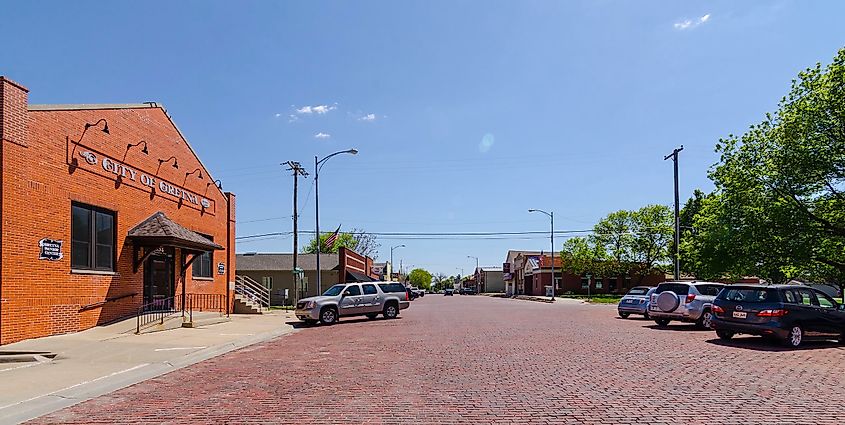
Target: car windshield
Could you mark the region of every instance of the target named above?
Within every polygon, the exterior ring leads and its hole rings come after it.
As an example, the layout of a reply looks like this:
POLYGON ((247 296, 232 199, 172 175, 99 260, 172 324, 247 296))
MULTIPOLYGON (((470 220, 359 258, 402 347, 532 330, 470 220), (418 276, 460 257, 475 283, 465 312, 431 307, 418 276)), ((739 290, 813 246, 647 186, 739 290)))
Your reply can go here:
POLYGON ((762 288, 725 288, 722 292, 719 298, 727 301, 747 303, 771 303, 780 301, 776 289, 762 288))
POLYGON ((628 295, 646 295, 649 290, 649 288, 645 287, 635 287, 630 290, 627 294, 628 295))
POLYGON ((345 285, 334 285, 327 290, 322 294, 325 296, 335 296, 339 295, 342 291, 344 289, 345 285))

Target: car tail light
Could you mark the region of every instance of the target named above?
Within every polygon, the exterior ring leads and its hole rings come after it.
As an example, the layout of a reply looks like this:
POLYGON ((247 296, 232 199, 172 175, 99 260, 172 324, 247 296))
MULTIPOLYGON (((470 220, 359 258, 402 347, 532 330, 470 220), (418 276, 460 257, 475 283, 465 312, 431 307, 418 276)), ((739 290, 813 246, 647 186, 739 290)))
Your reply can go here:
POLYGON ((787 310, 783 309, 766 309, 768 310, 763 310, 758 313, 757 314, 758 317, 781 317, 785 316, 788 312, 787 310))
POLYGON ((686 303, 690 303, 695 299, 696 295, 694 294, 688 294, 686 297, 686 303))
POLYGON ((725 312, 725 311, 722 307, 715 305, 713 305, 712 308, 712 312, 715 313, 721 314, 725 312))

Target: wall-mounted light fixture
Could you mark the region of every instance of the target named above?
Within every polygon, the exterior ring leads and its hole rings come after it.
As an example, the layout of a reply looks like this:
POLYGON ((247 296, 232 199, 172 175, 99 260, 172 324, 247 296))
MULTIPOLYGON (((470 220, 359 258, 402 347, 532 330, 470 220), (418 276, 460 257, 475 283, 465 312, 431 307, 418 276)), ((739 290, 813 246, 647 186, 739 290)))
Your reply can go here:
POLYGON ((219 179, 212 182, 208 182, 207 185, 207 189, 210 185, 215 184, 218 188, 218 189, 222 190, 222 183, 220 179, 219 179))
POLYGON ((196 169, 192 171, 185 174, 185 182, 187 179, 187 177, 193 174, 198 173, 198 177, 199 179, 203 179, 203 176, 200 168, 196 168, 196 169))
POLYGON ((125 162, 125 160, 129 150, 133 147, 140 146, 138 145, 143 145, 143 147, 141 150, 142 154, 148 155, 147 142, 143 140, 140 141, 134 144, 128 144, 125 152, 123 158, 122 162, 125 162))
POLYGON ((177 157, 173 156, 169 157, 171 158, 165 159, 158 159, 159 165, 159 169, 163 163, 166 163, 172 160, 173 160, 172 168, 179 169, 177 157))
POLYGON ((106 134, 110 134, 107 121, 104 117, 93 123, 86 123, 83 131, 78 141, 75 141, 71 154, 71 162, 74 167, 78 165, 78 161, 75 157, 75 149, 82 141, 89 128, 97 126, 101 123, 103 123, 103 127, 101 131, 106 134))

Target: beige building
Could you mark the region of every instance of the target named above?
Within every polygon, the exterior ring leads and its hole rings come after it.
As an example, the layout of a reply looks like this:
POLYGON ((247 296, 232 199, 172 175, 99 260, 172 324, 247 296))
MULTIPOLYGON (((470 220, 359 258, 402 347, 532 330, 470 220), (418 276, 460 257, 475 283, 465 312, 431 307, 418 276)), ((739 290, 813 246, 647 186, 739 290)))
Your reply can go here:
POLYGON ((502 268, 490 267, 480 267, 475 270, 475 280, 477 283, 479 292, 490 293, 505 293, 505 285, 503 279, 503 272, 502 268))
MULTIPOLYGON (((236 274, 240 276, 246 276, 270 289, 271 305, 282 305, 285 300, 285 291, 287 291, 287 305, 301 298, 318 295, 317 289, 316 254, 298 254, 297 259, 297 267, 303 270, 303 278, 300 285, 295 285, 293 267, 293 253, 248 253, 236 255, 236 274)), ((339 259, 337 254, 321 254, 321 261, 322 291, 339 282, 339 259)))

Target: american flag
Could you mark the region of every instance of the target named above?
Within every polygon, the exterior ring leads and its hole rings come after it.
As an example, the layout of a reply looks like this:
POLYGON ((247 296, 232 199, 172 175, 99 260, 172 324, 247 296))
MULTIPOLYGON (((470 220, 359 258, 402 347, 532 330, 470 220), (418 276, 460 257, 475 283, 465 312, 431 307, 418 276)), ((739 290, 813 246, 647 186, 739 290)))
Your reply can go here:
POLYGON ((329 251, 334 247, 334 244, 337 239, 339 234, 340 227, 339 225, 335 232, 326 239, 325 244, 326 250, 329 251))

